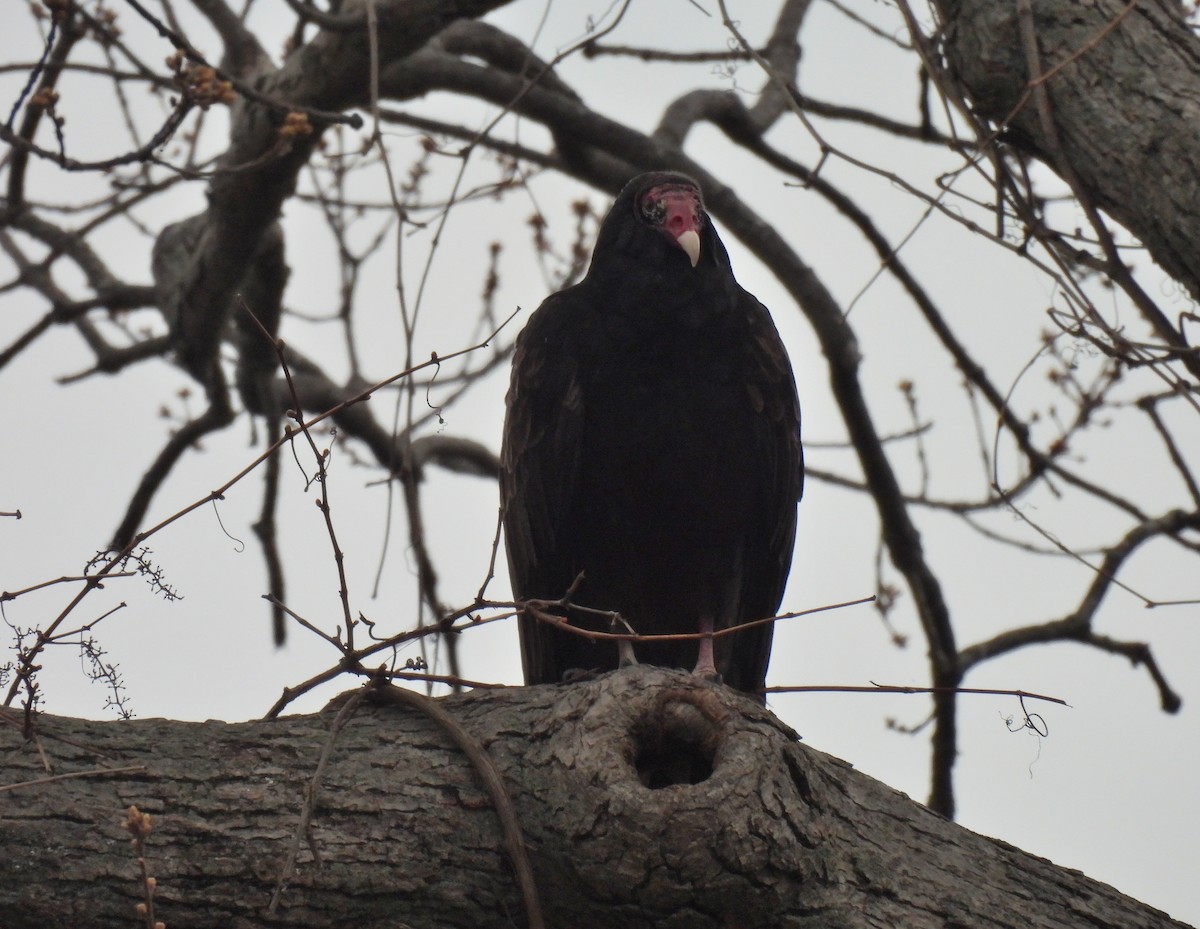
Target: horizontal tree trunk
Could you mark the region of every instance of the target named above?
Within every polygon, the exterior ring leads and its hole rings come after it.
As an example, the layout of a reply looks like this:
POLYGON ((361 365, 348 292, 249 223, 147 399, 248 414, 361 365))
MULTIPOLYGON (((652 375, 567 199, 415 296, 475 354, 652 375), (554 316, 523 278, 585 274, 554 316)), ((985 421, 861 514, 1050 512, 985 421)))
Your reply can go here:
MULTIPOLYGON (((548 925, 559 927, 1019 927, 1159 929, 1183 925, 1086 877, 949 823, 907 797, 798 742, 793 732, 751 700, 679 672, 639 666, 571 685, 479 691, 436 701, 490 756, 515 807, 548 925)), ((33 740, 21 736, 21 716, 8 710, 0 735, 4 774, 0 797, 0 927, 132 927, 143 888, 135 852, 122 825, 131 804, 153 817, 144 857, 157 883, 154 915, 172 929, 209 926, 504 927, 529 923, 504 847, 497 807, 445 727, 408 706, 379 705, 389 688, 353 707, 335 702, 321 714, 247 723, 102 722, 40 716, 33 740), (297 835, 299 856, 273 914, 268 910, 297 835), (306 837, 297 833, 305 798, 316 784, 316 802, 306 837)))

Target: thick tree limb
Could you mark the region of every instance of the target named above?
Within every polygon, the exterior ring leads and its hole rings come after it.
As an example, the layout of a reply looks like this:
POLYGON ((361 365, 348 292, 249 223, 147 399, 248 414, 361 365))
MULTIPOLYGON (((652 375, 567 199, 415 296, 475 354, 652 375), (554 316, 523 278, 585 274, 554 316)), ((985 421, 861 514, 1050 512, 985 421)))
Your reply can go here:
MULTIPOLYGON (((514 803, 550 927, 817 927, 1161 929, 1183 925, 1092 880, 950 823, 909 799, 807 746, 753 701, 679 672, 639 666, 579 684, 476 692, 439 702, 488 753, 514 803)), ((0 728, 0 749, 8 760, 0 842, 0 922, 9 929, 75 927, 83 911, 93 927, 128 926, 141 891, 133 851, 122 835, 121 816, 131 803, 152 816, 146 867, 156 880, 155 911, 169 926, 260 927, 329 734, 330 713, 240 724, 145 721, 99 723, 43 716, 37 739, 56 776, 48 779, 37 744, 22 741, 19 720, 0 728)), ((459 747, 429 716, 394 706, 363 707, 335 736, 297 863, 271 924, 440 927, 526 925, 505 853, 496 811, 459 747)))
POLYGON ((1200 238, 1200 218, 1193 206, 1200 191, 1200 41, 1182 19, 1180 4, 1167 0, 1148 0, 1134 4, 1119 0, 1064 4, 1061 0, 1038 0, 1031 5, 1045 88, 1053 107, 1054 140, 1047 136, 1047 126, 1032 103, 1017 3, 988 0, 939 0, 947 25, 946 57, 978 115, 1012 129, 1060 174, 1074 172, 1089 198, 1134 233, 1168 273, 1200 297, 1200 255, 1194 245, 1200 238), (1068 164, 1056 163, 1055 152, 1068 164))
MULTIPOLYGON (((234 296, 262 237, 278 218, 282 205, 294 191, 297 173, 307 163, 319 134, 285 139, 278 133, 283 121, 280 113, 255 103, 241 102, 235 105, 231 141, 209 188, 209 207, 203 214, 202 226, 195 231, 197 245, 191 261, 179 271, 172 287, 161 290, 163 314, 176 322, 172 331, 186 368, 204 384, 211 378, 216 352, 234 296)), ((290 57, 276 72, 260 74, 255 85, 272 98, 292 102, 298 107, 335 111, 367 103, 370 61, 368 37, 365 31, 323 32, 290 57)), ((453 2, 418 1, 379 3, 379 55, 384 63, 405 57, 458 18, 476 16, 502 4, 503 0, 457 0, 453 2)))

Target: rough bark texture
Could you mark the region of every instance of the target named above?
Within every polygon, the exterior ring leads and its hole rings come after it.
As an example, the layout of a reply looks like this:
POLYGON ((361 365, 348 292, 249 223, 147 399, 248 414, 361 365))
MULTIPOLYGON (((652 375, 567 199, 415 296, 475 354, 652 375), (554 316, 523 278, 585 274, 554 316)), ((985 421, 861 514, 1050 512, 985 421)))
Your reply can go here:
MULTIPOLYGON (((477 692, 440 701, 491 755, 517 808, 549 926, 574 927, 1053 927, 1057 929, 1132 929, 1183 925, 1088 878, 957 826, 909 799, 807 746, 754 701, 678 672, 640 666, 578 684, 477 692)), ((130 803, 155 817, 146 860, 158 883, 156 916, 170 927, 324 926, 503 927, 526 924, 491 801, 450 739, 422 714, 364 703, 337 736, 298 866, 273 917, 266 912, 334 713, 249 723, 98 722, 42 717, 36 742, 23 740, 15 715, 1 728, 5 783, 31 782, 0 794, 0 924, 8 929, 131 926, 141 893, 136 861, 121 822, 130 803), (42 752, 61 778, 47 782, 42 752), (139 763, 142 772, 95 773, 139 763)))
POLYGON ((1025 97, 1030 77, 1016 0, 940 0, 947 26, 946 59, 980 116, 1018 131, 1060 175, 1064 171, 1055 154, 1058 147, 1093 201, 1138 236, 1166 271, 1200 298, 1200 212, 1194 208, 1200 193, 1200 41, 1183 20, 1175 0, 1143 0, 1130 9, 1127 0, 1030 0, 1042 74, 1050 75, 1046 81, 1059 147, 1049 137, 1032 100, 1025 97))

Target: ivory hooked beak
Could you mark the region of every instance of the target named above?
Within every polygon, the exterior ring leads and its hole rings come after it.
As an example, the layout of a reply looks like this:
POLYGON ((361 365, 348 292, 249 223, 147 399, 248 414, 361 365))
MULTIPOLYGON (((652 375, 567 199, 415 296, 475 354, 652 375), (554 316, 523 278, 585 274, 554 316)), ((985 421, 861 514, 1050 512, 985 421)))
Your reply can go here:
POLYGON ((700 255, 701 245, 699 236, 697 232, 693 230, 687 230, 678 236, 676 241, 689 258, 692 268, 697 265, 700 255))

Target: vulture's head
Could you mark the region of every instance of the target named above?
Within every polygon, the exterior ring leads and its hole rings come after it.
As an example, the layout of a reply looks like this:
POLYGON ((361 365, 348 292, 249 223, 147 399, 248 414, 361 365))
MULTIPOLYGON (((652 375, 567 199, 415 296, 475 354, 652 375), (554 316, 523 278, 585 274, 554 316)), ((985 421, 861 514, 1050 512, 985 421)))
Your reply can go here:
POLYGON ((652 172, 637 176, 626 184, 602 223, 595 246, 594 263, 611 254, 683 269, 706 265, 728 266, 728 257, 709 220, 699 185, 691 177, 675 172, 652 172))

